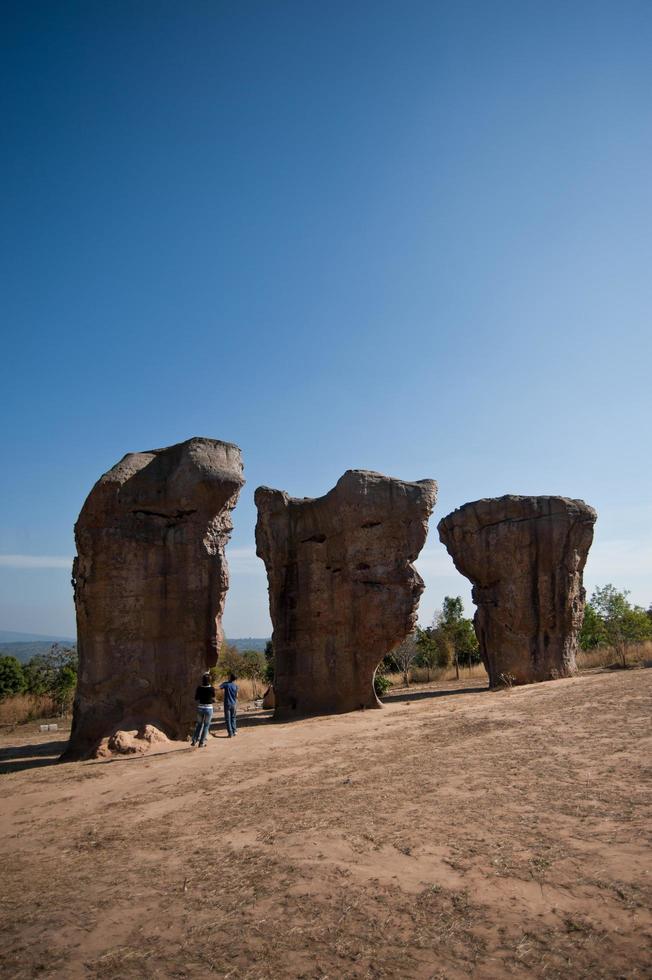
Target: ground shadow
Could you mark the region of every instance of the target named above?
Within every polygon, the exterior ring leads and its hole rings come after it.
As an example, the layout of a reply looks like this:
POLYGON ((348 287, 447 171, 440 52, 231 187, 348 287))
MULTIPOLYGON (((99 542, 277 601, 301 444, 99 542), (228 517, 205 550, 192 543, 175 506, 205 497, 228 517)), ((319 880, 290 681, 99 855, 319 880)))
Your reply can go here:
POLYGON ((32 744, 25 744, 7 747, 0 750, 0 774, 4 774, 53 765, 57 763, 61 754, 65 749, 68 743, 68 739, 32 744))
MULTIPOLYGON (((274 721, 274 709, 262 709, 266 711, 263 715, 258 713, 252 716, 248 716, 247 714, 237 715, 237 729, 266 725, 274 721)), ((227 737, 226 725, 222 719, 212 723, 211 730, 212 737, 227 737)))
POLYGON ((470 694, 476 694, 488 692, 489 686, 475 687, 435 690, 404 691, 399 693, 386 695, 382 699, 382 703, 386 704, 390 703, 414 701, 418 700, 470 694))

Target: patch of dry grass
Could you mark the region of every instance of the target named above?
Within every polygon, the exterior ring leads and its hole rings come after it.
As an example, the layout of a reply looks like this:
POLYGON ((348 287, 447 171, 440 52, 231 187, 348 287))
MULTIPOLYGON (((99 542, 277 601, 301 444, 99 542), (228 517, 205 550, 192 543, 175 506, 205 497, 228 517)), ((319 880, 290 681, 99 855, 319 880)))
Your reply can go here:
MULTIPOLYGON (((604 667, 608 667, 614 664, 620 665, 621 661, 619 653, 611 647, 605 646, 592 650, 579 652, 576 659, 578 667, 581 670, 604 667)), ((652 661, 652 640, 640 643, 629 645, 626 656, 628 666, 641 666, 647 661, 652 661)))
MULTIPOLYGON (((238 698, 240 702, 252 701, 261 698, 268 686, 266 681, 262 680, 257 681, 247 678, 237 678, 236 682, 238 686, 238 698)), ((216 693, 216 698, 219 703, 223 703, 223 692, 219 689, 219 685, 223 680, 214 681, 216 693)))
MULTIPOLYGON (((54 718, 57 714, 55 703, 52 698, 46 695, 40 695, 20 694, 0 701, 0 726, 10 727, 37 720, 54 718)), ((262 697, 267 687, 266 681, 255 682, 248 678, 238 679, 239 697, 240 702, 251 702, 262 697)), ((223 694, 216 685, 216 698, 218 703, 223 703, 223 694)))
POLYGON ((21 694, 0 701, 0 725, 11 726, 46 717, 53 717, 55 713, 55 705, 53 699, 46 695, 21 694))
MULTIPOLYGON (((412 668, 409 673, 411 683, 422 684, 433 682, 456 680, 456 672, 454 666, 445 668, 412 668)), ((459 680, 465 680, 471 679, 482 680, 487 679, 487 675, 483 665, 479 664, 469 667, 460 665, 459 672, 459 680)), ((404 687, 403 673, 398 672, 386 674, 392 687, 404 687)))
MULTIPOLYGON (((589 651, 579 651, 576 658, 578 669, 581 671, 620 665, 620 656, 613 648, 605 646, 589 651)), ((456 680, 455 666, 443 668, 431 668, 413 667, 409 673, 411 683, 420 684, 435 682, 456 680)), ((627 664, 632 667, 643 666, 647 662, 652 662, 652 640, 629 645, 627 652, 627 664)), ((487 676, 484 665, 478 664, 470 667, 459 665, 459 680, 484 680, 487 676)), ((400 671, 386 674, 393 688, 404 687, 403 675, 400 671)))

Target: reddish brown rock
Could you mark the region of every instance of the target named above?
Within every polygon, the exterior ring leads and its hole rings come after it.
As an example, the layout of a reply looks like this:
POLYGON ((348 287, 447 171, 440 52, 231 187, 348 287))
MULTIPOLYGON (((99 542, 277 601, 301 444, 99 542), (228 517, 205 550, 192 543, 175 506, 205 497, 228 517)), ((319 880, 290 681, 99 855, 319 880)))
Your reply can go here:
POLYGON ((439 535, 459 571, 473 582, 473 600, 477 606, 474 623, 484 663, 492 686, 508 683, 523 684, 573 675, 576 670, 575 660, 585 601, 582 575, 593 534, 596 512, 582 501, 552 496, 510 496, 467 503, 441 520, 438 526, 439 535))
POLYGON ((211 439, 195 438, 165 449, 128 454, 97 482, 84 504, 75 528, 77 551, 73 572, 80 664, 71 737, 66 756, 73 759, 91 754, 103 739, 110 738, 119 730, 144 730, 150 724, 170 738, 184 738, 194 720, 194 691, 202 672, 215 664, 222 640, 221 619, 229 579, 223 550, 232 529, 231 514, 243 482, 241 455, 237 446, 211 439))
POLYGON ((437 489, 435 481, 405 482, 366 471, 353 470, 346 473, 329 493, 318 499, 293 499, 283 492, 263 487, 257 489, 255 499, 258 510, 256 533, 257 552, 267 567, 274 646, 276 717, 342 712, 379 705, 373 686, 373 674, 382 657, 413 630, 423 583, 412 564, 423 546, 437 489))

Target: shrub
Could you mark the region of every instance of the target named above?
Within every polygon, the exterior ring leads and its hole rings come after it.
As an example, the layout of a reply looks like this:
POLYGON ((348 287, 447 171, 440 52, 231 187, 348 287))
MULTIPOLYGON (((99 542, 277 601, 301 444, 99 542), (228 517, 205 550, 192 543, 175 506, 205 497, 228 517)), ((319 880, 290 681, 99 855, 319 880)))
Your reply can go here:
POLYGON ((392 686, 392 683, 388 676, 378 668, 374 676, 374 687, 376 695, 380 698, 385 696, 392 686))
POLYGON ((22 693, 26 687, 26 682, 22 666, 15 656, 2 656, 0 659, 0 700, 22 693))

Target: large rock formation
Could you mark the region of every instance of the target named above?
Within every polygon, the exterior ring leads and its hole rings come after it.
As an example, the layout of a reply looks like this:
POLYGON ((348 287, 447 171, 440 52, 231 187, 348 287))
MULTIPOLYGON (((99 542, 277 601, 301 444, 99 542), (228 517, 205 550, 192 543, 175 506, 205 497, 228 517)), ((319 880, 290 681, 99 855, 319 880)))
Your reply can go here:
POLYGON ((373 686, 373 674, 382 657, 412 631, 423 583, 412 564, 425 542, 428 520, 436 499, 437 484, 429 479, 412 484, 366 471, 348 470, 329 493, 318 499, 293 499, 283 492, 262 487, 254 494, 259 516, 256 529, 257 553, 267 565, 270 607, 274 631, 276 717, 341 712, 379 705, 373 686))
POLYGON ((575 658, 585 602, 582 574, 592 539, 596 512, 583 501, 551 496, 526 497, 509 495, 499 498, 481 500, 466 504, 441 520, 438 526, 439 535, 459 571, 473 582, 473 600, 477 606, 474 623, 484 663, 492 686, 508 683, 522 684, 572 675, 576 671, 575 658))
POLYGON ((86 755, 118 730, 142 730, 149 724, 173 738, 184 737, 194 721, 194 691, 202 671, 215 664, 222 639, 220 622, 229 578, 223 550, 232 529, 231 514, 244 481, 240 451, 235 445, 205 438, 195 438, 168 448, 129 454, 97 481, 83 507, 75 528, 77 551, 73 572, 80 666, 68 759, 86 755))

